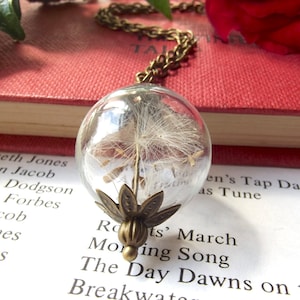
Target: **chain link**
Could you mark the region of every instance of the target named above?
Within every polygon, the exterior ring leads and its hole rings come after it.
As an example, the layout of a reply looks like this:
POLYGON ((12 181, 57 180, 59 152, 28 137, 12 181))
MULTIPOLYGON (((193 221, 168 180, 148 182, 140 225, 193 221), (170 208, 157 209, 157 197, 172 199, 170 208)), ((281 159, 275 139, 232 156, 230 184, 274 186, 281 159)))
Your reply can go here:
MULTIPOLYGON (((155 39, 158 38, 163 38, 169 41, 176 41, 177 45, 172 49, 163 54, 158 55, 148 66, 145 71, 136 74, 136 82, 152 82, 157 81, 161 78, 167 76, 170 70, 174 70, 180 67, 180 63, 188 57, 188 56, 196 46, 197 41, 192 32, 188 30, 184 31, 172 28, 167 30, 157 26, 147 26, 136 23, 132 23, 125 19, 122 19, 118 16, 127 15, 150 14, 158 12, 151 6, 139 3, 129 4, 113 3, 105 9, 100 9, 95 18, 100 25, 105 26, 113 30, 121 30, 125 32, 136 33, 155 39)), ((176 5, 171 5, 172 12, 195 12, 201 14, 204 12, 204 2, 193 1, 192 3, 180 3, 176 5)))

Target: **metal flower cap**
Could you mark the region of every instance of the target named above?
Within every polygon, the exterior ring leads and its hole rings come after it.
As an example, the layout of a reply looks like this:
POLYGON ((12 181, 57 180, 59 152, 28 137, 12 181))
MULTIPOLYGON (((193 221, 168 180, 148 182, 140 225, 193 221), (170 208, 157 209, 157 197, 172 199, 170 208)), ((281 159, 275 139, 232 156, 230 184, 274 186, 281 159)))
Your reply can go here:
POLYGON ((121 223, 118 234, 120 242, 125 246, 123 250, 123 255, 126 260, 131 261, 137 257, 138 252, 138 248, 146 242, 148 235, 148 228, 154 227, 164 222, 175 213, 177 212, 181 205, 179 204, 160 211, 159 210, 163 202, 163 191, 155 194, 148 198, 142 205, 138 205, 136 197, 131 189, 124 183, 119 193, 119 204, 117 204, 106 194, 100 190, 97 190, 97 194, 103 203, 96 202, 97 205, 103 210, 113 219, 117 222, 121 223))

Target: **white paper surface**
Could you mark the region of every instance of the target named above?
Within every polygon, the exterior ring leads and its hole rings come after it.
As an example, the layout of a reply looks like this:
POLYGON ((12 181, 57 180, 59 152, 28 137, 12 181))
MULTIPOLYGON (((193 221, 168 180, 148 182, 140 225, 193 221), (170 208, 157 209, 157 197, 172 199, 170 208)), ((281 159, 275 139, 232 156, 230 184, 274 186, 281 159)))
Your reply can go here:
POLYGON ((293 169, 219 166, 213 166, 207 181, 197 197, 172 218, 151 231, 147 243, 141 247, 137 260, 130 264, 123 259, 117 236, 118 225, 99 209, 81 183, 76 168, 74 158, 25 154, 0 153, 0 299, 10 300, 21 299, 115 299, 122 300, 149 299, 162 300, 237 299, 300 299, 300 170, 293 169))

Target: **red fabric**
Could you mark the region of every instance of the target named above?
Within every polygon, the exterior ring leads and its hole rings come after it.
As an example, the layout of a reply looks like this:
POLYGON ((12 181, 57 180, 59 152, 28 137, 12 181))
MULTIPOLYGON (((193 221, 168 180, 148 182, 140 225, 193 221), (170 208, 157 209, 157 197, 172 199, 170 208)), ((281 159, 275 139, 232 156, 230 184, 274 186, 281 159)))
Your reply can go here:
POLYGON ((7 152, 33 153, 37 154, 54 155, 73 156, 75 147, 75 139, 69 138, 44 137, 40 136, 26 136, 8 135, 0 134, 0 151, 7 152))
MULTIPOLYGON (((212 150, 212 160, 213 164, 236 165, 263 166, 300 168, 300 149, 269 148, 263 147, 228 146, 224 146, 214 145, 212 150)), ((0 151, 5 152, 10 152, 31 153, 49 155, 58 155, 73 156, 75 152, 75 139, 31 136, 0 135, 0 151)))
POLYGON ((223 146, 217 145, 213 147, 213 164, 239 165, 260 166, 277 167, 281 167, 300 168, 300 149, 296 148, 279 148, 257 147, 235 146, 223 146))
POLYGON ((296 53, 300 53, 300 0, 262 0, 258 1, 248 0, 206 0, 206 10, 210 20, 217 32, 224 41, 228 40, 229 33, 235 30, 241 33, 247 42, 256 44, 269 51, 281 54, 296 53))

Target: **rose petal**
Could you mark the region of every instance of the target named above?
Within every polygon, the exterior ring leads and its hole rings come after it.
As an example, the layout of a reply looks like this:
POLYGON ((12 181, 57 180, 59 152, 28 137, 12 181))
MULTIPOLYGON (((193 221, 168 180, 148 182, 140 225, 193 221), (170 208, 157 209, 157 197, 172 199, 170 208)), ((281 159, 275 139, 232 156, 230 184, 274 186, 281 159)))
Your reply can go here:
POLYGON ((257 18, 247 14, 246 12, 238 8, 237 9, 237 16, 236 18, 242 32, 256 33, 259 32, 272 31, 287 25, 293 22, 294 22, 295 18, 296 17, 292 18, 282 15, 273 15, 267 16, 264 18, 257 18))
POLYGON ((282 54, 300 52, 300 0, 211 0, 206 0, 206 9, 208 17, 214 27, 216 32, 223 40, 227 41, 229 33, 234 30, 239 31, 248 43, 256 43, 266 50, 282 54))
POLYGON ((262 18, 270 15, 277 14, 289 16, 295 16, 295 12, 300 12, 300 0, 253 0, 241 0, 238 4, 246 13, 254 17, 262 18))
POLYGON ((207 15, 211 23, 215 29, 215 30, 222 40, 227 41, 229 33, 234 29, 238 30, 237 25, 236 18, 232 3, 229 1, 222 1, 206 0, 205 4, 206 10, 207 15))
POLYGON ((276 31, 272 32, 260 39, 257 43, 267 50, 270 51, 283 54, 292 53, 296 53, 300 52, 300 38, 296 38, 300 36, 300 20, 297 21, 276 31))
POLYGON ((257 41, 257 43, 256 44, 263 49, 269 52, 273 52, 273 53, 285 55, 290 53, 288 47, 282 45, 272 41, 260 40, 262 41, 257 41))

